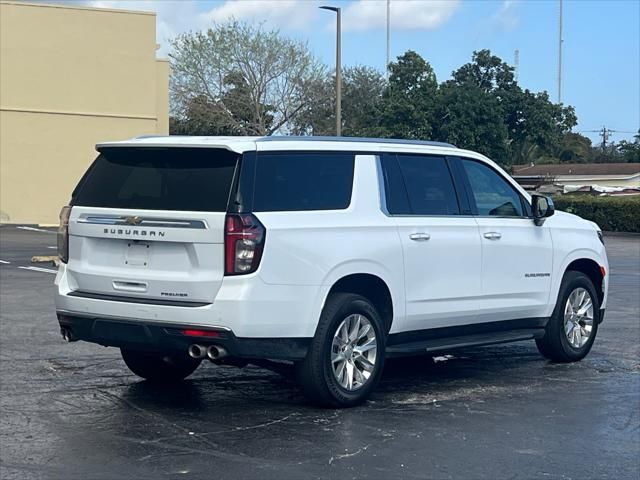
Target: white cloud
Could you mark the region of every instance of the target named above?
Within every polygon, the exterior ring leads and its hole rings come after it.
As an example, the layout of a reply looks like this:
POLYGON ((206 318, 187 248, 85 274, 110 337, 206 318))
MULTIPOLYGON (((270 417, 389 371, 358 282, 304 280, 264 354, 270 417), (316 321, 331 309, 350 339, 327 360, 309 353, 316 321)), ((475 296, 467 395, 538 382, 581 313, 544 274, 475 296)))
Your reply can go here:
POLYGON ((313 24, 314 16, 318 13, 319 0, 227 0, 205 12, 199 9, 196 0, 84 0, 84 4, 92 7, 118 9, 149 11, 157 12, 157 41, 161 46, 159 52, 160 56, 166 56, 169 49, 169 40, 184 32, 202 30, 210 26, 215 22, 222 23, 233 18, 253 22, 264 22, 268 27, 304 30, 313 24))
MULTIPOLYGON (((232 18, 252 22, 264 22, 267 27, 289 30, 307 31, 316 28, 335 28, 335 20, 327 13, 323 13, 317 8, 324 3, 332 4, 331 0, 227 0, 214 6, 206 11, 202 11, 202 4, 195 0, 48 0, 60 3, 81 3, 91 7, 157 12, 157 41, 160 45, 159 56, 166 56, 169 50, 169 40, 184 32, 206 29, 215 22, 225 22, 232 18)), ((447 21, 460 5, 460 0, 391 0, 391 25, 394 30, 417 29, 426 30, 435 29, 447 21)), ((342 3, 343 13, 342 24, 344 31, 361 31, 384 28, 386 24, 386 0, 354 0, 349 3, 342 3)))
POLYGON ((519 24, 520 20, 517 14, 518 2, 515 0, 504 0, 499 9, 492 17, 493 23, 498 27, 504 31, 513 31, 519 24))
POLYGON ((309 28, 314 17, 317 13, 317 7, 321 4, 316 0, 246 0, 238 1, 228 0, 221 5, 201 15, 201 17, 211 22, 224 22, 232 18, 239 20, 262 22, 274 27, 284 27, 292 29, 302 29, 309 28))
MULTIPOLYGON (((460 6, 459 0, 392 0, 390 4, 391 13, 390 18, 391 28, 395 30, 433 30, 445 23, 460 6)), ((386 25, 386 0, 357 0, 346 7, 343 14, 344 18, 342 24, 344 30, 359 31, 381 28, 386 25)))
POLYGON ((121 9, 139 11, 149 11, 157 13, 156 40, 160 45, 159 56, 166 56, 169 49, 169 40, 181 33, 192 30, 199 30, 206 27, 204 19, 200 19, 195 2, 190 0, 147 0, 143 1, 137 0, 87 0, 85 4, 92 7, 100 8, 121 9))

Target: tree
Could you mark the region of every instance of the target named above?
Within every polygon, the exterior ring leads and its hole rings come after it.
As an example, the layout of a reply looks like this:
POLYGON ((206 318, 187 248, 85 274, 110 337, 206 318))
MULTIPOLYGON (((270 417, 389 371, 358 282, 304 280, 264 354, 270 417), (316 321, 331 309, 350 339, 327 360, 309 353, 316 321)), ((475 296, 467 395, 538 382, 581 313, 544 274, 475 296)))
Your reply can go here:
POLYGON ((635 163, 640 163, 640 129, 634 137, 634 141, 632 142, 622 141, 617 144, 617 149, 620 154, 622 162, 635 163))
POLYGON ((414 51, 409 50, 389 65, 390 71, 389 84, 382 98, 380 125, 380 134, 387 137, 417 139, 431 139, 433 131, 433 117, 436 104, 436 97, 438 86, 435 74, 430 64, 414 51))
POLYGON ((573 108, 551 102, 547 92, 534 93, 528 90, 522 90, 516 83, 512 67, 487 50, 473 52, 472 61, 453 72, 452 83, 461 87, 475 86, 496 99, 503 116, 503 121, 507 129, 508 159, 514 163, 529 163, 541 157, 553 157, 562 143, 564 137, 578 122, 573 108))
POLYGON ((576 125, 577 121, 573 107, 565 107, 551 102, 547 92, 534 93, 517 87, 506 94, 501 102, 509 135, 510 146, 514 156, 518 158, 518 152, 529 144, 537 145, 541 154, 553 154, 562 143, 564 136, 569 133, 572 127, 576 125))
POLYGON ((235 135, 239 134, 239 130, 232 128, 227 121, 226 116, 218 106, 210 101, 206 96, 200 95, 189 99, 186 102, 183 115, 170 117, 170 133, 174 135, 235 135))
POLYGON ((169 55, 172 70, 171 85, 172 111, 175 125, 190 125, 187 115, 192 112, 196 102, 198 112, 204 113, 205 106, 209 120, 216 122, 212 132, 222 130, 244 135, 267 135, 279 131, 287 132, 296 116, 305 108, 310 97, 310 90, 323 75, 324 68, 310 53, 306 44, 282 37, 277 30, 266 31, 261 27, 231 20, 231 23, 216 25, 205 32, 191 32, 180 35, 171 42, 173 52, 169 55))
POLYGON ((468 84, 461 85, 454 82, 445 82, 440 88, 438 95, 438 103, 435 116, 435 139, 452 143, 459 147, 474 150, 486 155, 502 165, 510 164, 507 154, 507 132, 499 102, 496 97, 479 86, 468 84))
MULTIPOLYGON (((343 72, 342 111, 342 134, 346 136, 379 136, 380 107, 382 95, 386 86, 383 75, 376 69, 364 66, 347 67, 343 72)), ((336 101, 335 76, 331 75, 318 82, 312 90, 312 99, 308 102, 307 107, 296 117, 294 133, 301 134, 324 135, 335 135, 335 105, 336 101)))
POLYGON ((517 87, 514 74, 514 69, 498 57, 491 54, 490 50, 484 49, 479 51, 474 51, 472 57, 472 62, 464 65, 452 73, 454 83, 458 85, 475 85, 485 92, 508 91, 517 87))
POLYGON ((569 163, 588 163, 591 159, 592 145, 590 139, 580 134, 571 132, 565 134, 557 148, 556 155, 560 162, 569 163))

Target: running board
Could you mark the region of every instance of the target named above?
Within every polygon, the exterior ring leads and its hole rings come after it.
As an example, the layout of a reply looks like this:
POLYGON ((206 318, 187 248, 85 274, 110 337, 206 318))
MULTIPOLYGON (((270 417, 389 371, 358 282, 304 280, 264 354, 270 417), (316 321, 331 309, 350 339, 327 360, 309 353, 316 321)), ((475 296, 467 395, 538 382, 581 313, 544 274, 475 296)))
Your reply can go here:
POLYGON ((537 328, 533 329, 522 329, 489 333, 483 333, 443 338, 437 338, 394 345, 386 347, 386 357, 394 357, 416 355, 468 347, 482 346, 513 342, 537 338, 541 338, 546 331, 542 328, 537 328))

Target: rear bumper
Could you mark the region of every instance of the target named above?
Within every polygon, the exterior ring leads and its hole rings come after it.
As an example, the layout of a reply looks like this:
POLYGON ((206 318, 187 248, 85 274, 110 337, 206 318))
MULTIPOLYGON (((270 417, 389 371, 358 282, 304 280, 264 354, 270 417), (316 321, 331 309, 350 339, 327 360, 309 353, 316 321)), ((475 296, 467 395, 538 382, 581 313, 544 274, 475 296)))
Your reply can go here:
POLYGON ((79 285, 63 263, 56 278, 55 305, 57 311, 88 318, 118 318, 154 324, 203 327, 223 327, 234 332, 240 338, 309 338, 314 336, 323 302, 330 286, 295 285, 281 285, 267 284, 256 274, 224 278, 212 304, 180 305, 186 302, 148 301, 143 297, 138 298, 115 296, 115 292, 104 292, 100 295, 85 293, 79 294, 79 285))
POLYGON ((69 329, 73 340, 79 340, 109 346, 136 350, 166 352, 175 351, 186 352, 190 344, 223 346, 232 357, 250 359, 300 360, 305 357, 311 338, 239 338, 230 329, 223 327, 205 327, 198 325, 173 324, 164 322, 158 323, 120 318, 109 318, 58 311, 57 316, 61 328, 69 329), (182 333, 189 328, 207 331, 216 336, 190 336, 182 333))

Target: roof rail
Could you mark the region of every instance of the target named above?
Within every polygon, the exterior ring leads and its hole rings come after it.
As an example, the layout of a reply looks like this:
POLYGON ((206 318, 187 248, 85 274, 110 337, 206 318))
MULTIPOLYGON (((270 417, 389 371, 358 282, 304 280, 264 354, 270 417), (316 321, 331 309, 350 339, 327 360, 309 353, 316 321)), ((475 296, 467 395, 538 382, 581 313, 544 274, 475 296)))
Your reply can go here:
POLYGON ((428 146, 434 146, 450 148, 456 148, 456 146, 452 144, 444 142, 416 140, 385 138, 347 137, 342 136, 338 137, 334 136, 266 136, 257 139, 256 142, 287 141, 326 141, 337 142, 374 143, 397 144, 419 145, 428 146))

